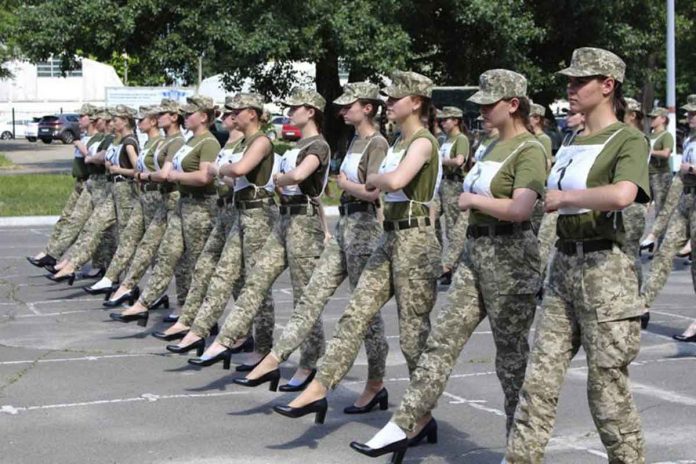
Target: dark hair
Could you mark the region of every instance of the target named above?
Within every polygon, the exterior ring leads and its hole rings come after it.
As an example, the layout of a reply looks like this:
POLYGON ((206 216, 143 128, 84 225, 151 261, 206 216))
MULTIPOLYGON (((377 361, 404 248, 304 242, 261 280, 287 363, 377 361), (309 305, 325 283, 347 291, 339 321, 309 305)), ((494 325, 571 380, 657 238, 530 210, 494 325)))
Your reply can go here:
POLYGON ((215 109, 210 109, 208 110, 200 110, 199 112, 204 114, 206 115, 208 119, 207 125, 208 129, 213 127, 215 123, 216 117, 215 109))
POLYGON ((176 122, 179 127, 183 127, 185 122, 185 120, 184 116, 180 113, 174 113, 172 114, 176 114, 176 122))
POLYGON ((313 106, 307 105, 303 105, 307 109, 313 109, 314 111, 314 115, 312 119, 316 126, 319 133, 323 132, 324 119, 324 115, 322 111, 313 106))
POLYGON ((422 123, 428 128, 430 132, 434 134, 437 123, 436 116, 437 112, 437 108, 432 104, 432 99, 427 97, 421 96, 411 96, 420 99, 421 103, 420 113, 419 115, 422 123))
POLYGON ((372 110, 369 112, 368 117, 372 122, 378 126, 377 129, 383 136, 385 132, 385 113, 384 111, 381 113, 379 118, 377 117, 379 110, 381 106, 381 101, 379 101, 368 99, 358 99, 358 101, 363 107, 367 105, 372 105, 372 110))
POLYGON ((613 105, 615 114, 618 119, 622 121, 625 115, 627 106, 623 93, 622 83, 616 80, 615 79, 615 84, 613 98, 613 105))
POLYGON ((135 129, 136 127, 135 118, 131 116, 125 116, 127 117, 123 117, 123 118, 127 123, 130 129, 135 129))
MULTIPOLYGON (((533 130, 531 126, 530 119, 531 104, 529 98, 525 96, 519 97, 512 97, 518 99, 519 103, 517 110, 512 114, 513 118, 520 120, 529 132, 533 133, 533 130)), ((508 102, 513 98, 503 99, 508 102)))

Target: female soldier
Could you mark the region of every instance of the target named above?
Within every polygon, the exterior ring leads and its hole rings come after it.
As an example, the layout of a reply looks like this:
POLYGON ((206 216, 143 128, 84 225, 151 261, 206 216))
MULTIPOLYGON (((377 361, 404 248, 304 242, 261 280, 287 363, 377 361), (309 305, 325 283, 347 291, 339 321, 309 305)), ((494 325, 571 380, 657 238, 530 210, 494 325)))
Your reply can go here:
POLYGON ((569 77, 568 94, 571 110, 585 114, 585 129, 571 144, 561 148, 549 178, 545 207, 547 211, 559 210, 557 251, 551 264, 535 339, 507 447, 507 463, 541 463, 552 430, 558 397, 565 373, 573 357, 582 345, 587 356, 588 372, 588 397, 593 418, 608 453, 609 462, 644 463, 643 440, 638 412, 631 397, 627 367, 637 354, 640 346, 640 308, 638 303, 637 282, 632 260, 622 251, 623 229, 620 211, 636 200, 644 203, 648 201, 648 145, 643 134, 619 121, 616 115, 625 109, 621 86, 625 72, 625 63, 613 53, 597 48, 581 48, 574 51, 570 66, 559 73, 569 77))
POLYGON ((89 177, 89 170, 85 162, 85 157, 89 156, 91 147, 97 148, 104 135, 97 128, 98 116, 98 109, 90 104, 83 104, 79 111, 79 125, 83 136, 74 141, 75 151, 73 162, 72 174, 75 179, 74 187, 62 211, 58 221, 53 228, 51 235, 45 249, 34 257, 27 257, 28 261, 35 266, 40 267, 48 265, 55 265, 57 261, 76 239, 89 216, 89 212, 83 214, 90 204, 90 193, 86 186, 86 182, 89 177))
MULTIPOLYGON (((684 143, 683 157, 679 173, 683 185, 683 189, 676 209, 670 217, 664 239, 652 263, 650 274, 642 290, 643 301, 646 308, 650 308, 658 293, 664 286, 672 269, 673 256, 678 249, 686 244, 690 236, 693 248, 696 227, 696 103, 689 102, 691 106, 687 106, 687 119, 691 133, 684 143)), ((696 324, 692 323, 682 334, 674 336, 675 340, 692 342, 696 340, 696 324)), ((691 264, 692 281, 696 291, 696 260, 692 259, 691 264)))
MULTIPOLYGON (((375 128, 374 121, 381 102, 378 86, 367 82, 346 83, 343 94, 333 103, 341 106, 340 113, 347 124, 355 127, 356 134, 348 149, 337 178, 338 187, 344 191, 339 209, 340 218, 336 228, 336 236, 326 246, 299 303, 270 354, 244 379, 234 379, 237 384, 253 387, 259 385, 270 378, 274 387, 279 377, 279 364, 290 356, 308 336, 314 323, 320 316, 329 298, 347 277, 353 290, 356 286, 361 273, 381 234, 381 225, 376 217, 379 203, 379 190, 367 191, 365 187, 365 177, 378 171, 388 148, 388 143, 375 128)), ((344 409, 347 414, 369 413, 379 402, 381 409, 386 409, 388 395, 383 386, 388 345, 384 332, 384 323, 379 312, 370 323, 365 339, 365 345, 368 362, 368 378, 364 391, 354 404, 344 409)))
MULTIPOLYGON (((134 289, 157 253, 168 222, 177 220, 176 207, 179 196, 178 192, 174 190, 175 185, 165 181, 171 168, 173 155, 184 145, 185 140, 181 132, 181 125, 183 121, 182 110, 177 102, 169 99, 163 99, 156 109, 158 126, 164 131, 165 137, 161 145, 155 149, 152 160, 154 171, 141 175, 141 179, 157 183, 160 196, 158 209, 143 236, 132 259, 125 278, 121 286, 117 289, 115 295, 104 304, 109 307, 116 306, 129 299, 134 300, 137 296, 134 289)), ((106 276, 86 291, 93 294, 104 293, 111 295, 113 291, 114 282, 106 276)), ((181 287, 181 279, 177 277, 177 287, 181 287)), ((163 303, 168 307, 168 299, 163 299, 163 303)))
POLYGON ((647 116, 651 118, 650 124, 652 131, 650 135, 650 142, 651 148, 649 173, 651 193, 655 207, 655 213, 657 216, 662 208, 672 180, 672 172, 670 166, 669 159, 674 146, 674 139, 670 132, 665 129, 669 122, 668 111, 666 108, 657 107, 647 116))
MULTIPOLYGON (((451 106, 445 106, 442 111, 438 111, 437 118, 439 124, 447 135, 446 142, 439 148, 443 166, 443 177, 440 188, 440 206, 445 219, 445 230, 448 246, 453 243, 454 232, 456 223, 460 221, 467 221, 468 216, 458 208, 458 197, 462 190, 462 181, 471 166, 469 155, 469 141, 463 125, 463 111, 459 108, 451 106)), ((442 285, 449 285, 451 281, 451 269, 440 277, 442 285)), ((466 227, 463 223, 460 227, 466 227)))
POLYGON ((430 221, 428 207, 437 193, 441 170, 437 141, 424 125, 424 120, 433 121, 431 101, 433 83, 429 78, 413 72, 396 71, 391 75, 392 85, 382 90, 387 96, 387 117, 399 125, 401 136, 389 150, 377 174, 367 176, 365 185, 368 191, 378 189, 385 192, 383 233, 364 269, 346 310, 343 314, 316 377, 302 394, 288 405, 274 407, 275 412, 294 418, 316 412, 316 423, 323 423, 328 406, 326 396, 329 389, 335 387, 350 369, 366 332, 375 315, 394 293, 399 313, 400 342, 410 373, 414 370, 425 343, 430 327, 429 315, 435 302, 440 250, 434 228, 430 221))
POLYGON ((483 118, 500 132, 498 141, 489 148, 464 181, 464 190, 459 199, 461 210, 470 210, 467 240, 448 295, 448 303, 440 312, 400 406, 390 422, 366 444, 354 443, 350 446, 360 453, 375 457, 390 452, 395 452, 394 462, 400 462, 408 446, 420 442, 426 435, 431 443, 436 441, 437 424, 430 414, 445 387, 446 381, 464 345, 482 320, 489 315, 496 349, 496 369, 504 393, 508 429, 512 421, 519 390, 522 385, 529 347, 527 341, 536 306, 535 296, 540 286, 540 270, 537 241, 532 231, 530 220, 536 200, 544 194, 545 162, 544 146, 527 130, 529 114, 529 101, 526 96, 527 82, 523 75, 507 70, 495 69, 481 74, 479 90, 469 100, 480 105, 483 118))
MULTIPOLYGON (((327 183, 330 158, 330 147, 321 134, 325 100, 316 91, 297 88, 283 104, 290 107, 289 115, 295 125, 301 129, 303 135, 295 148, 286 152, 280 166, 280 172, 273 175, 274 186, 282 188, 280 212, 281 216, 259 252, 253 269, 247 279, 243 290, 219 335, 202 357, 190 360, 192 364, 206 366, 222 360, 228 368, 230 354, 236 351, 236 343, 248 333, 252 319, 268 298, 273 283, 287 266, 290 270, 294 304, 298 303, 309 280, 323 248, 325 233, 320 217, 320 207, 319 198, 327 183)), ((303 344, 300 366, 287 387, 292 392, 305 385, 324 349, 324 338, 322 322, 319 318, 313 326, 311 334, 303 344)), ((210 312, 218 317, 224 308, 228 294, 221 298, 209 299, 210 310, 204 306, 201 311, 210 312)), ((272 336, 256 344, 256 363, 269 352, 272 346, 272 336)), ((272 331, 274 314, 270 310, 265 322, 272 331)), ((193 327, 192 336, 202 337, 205 332, 193 327)), ((242 369, 251 370, 251 366, 242 366, 242 369)))
POLYGON ((545 151, 547 170, 550 170, 552 163, 552 140, 544 131, 544 122, 546 110, 543 106, 536 103, 531 103, 530 108, 530 117, 529 119, 532 132, 541 143, 545 151))
MULTIPOLYGON (((141 132, 147 134, 148 138, 137 159, 135 177, 140 194, 134 204, 126 226, 119 237, 117 250, 105 274, 104 279, 110 282, 117 281, 121 273, 127 269, 127 264, 131 262, 137 246, 144 234, 146 228, 154 216, 161 201, 161 197, 157 184, 146 181, 146 177, 142 177, 142 173, 148 173, 154 170, 154 154, 162 141, 157 123, 157 115, 156 108, 151 106, 141 106, 138 115, 138 126, 141 132)), ((88 293, 92 289, 84 288, 88 293)))
MULTIPOLYGON (((261 130, 264 102, 259 94, 242 93, 225 102, 227 120, 234 119, 235 128, 243 136, 219 162, 209 168, 211 176, 234 180, 234 221, 229 231, 219 238, 219 245, 209 242, 205 245, 207 253, 212 245, 219 248, 215 262, 201 264, 201 257, 194 273, 194 280, 179 320, 164 332, 155 336, 162 339, 169 340, 186 337, 179 345, 169 345, 166 349, 180 354, 197 347, 199 356, 203 353, 205 336, 218 333, 215 327, 231 292, 236 299, 243 285, 244 267, 251 268, 261 247, 270 233, 277 216, 277 210, 273 197, 273 186, 271 177, 275 159, 270 141, 261 130), (202 276, 205 280, 205 285, 194 285, 202 276), (211 304, 215 300, 215 311, 211 311, 211 304), (187 334, 192 325, 195 331, 187 334), (194 333, 203 333, 194 338, 194 333), (199 269, 203 265, 207 269, 199 269)), ((272 300, 268 297, 268 306, 256 327, 256 339, 261 343, 270 343, 273 327, 264 322, 273 319, 266 314, 273 311, 272 300)))
POLYGON ((110 193, 92 215, 85 226, 80 236, 74 245, 70 257, 62 261, 56 267, 59 271, 49 278, 57 282, 68 280, 71 286, 75 278, 75 272, 90 259, 97 248, 104 232, 113 225, 117 223, 119 237, 126 227, 136 196, 133 181, 139 150, 138 141, 133 131, 135 124, 134 118, 136 111, 124 105, 119 105, 112 111, 114 128, 116 135, 109 150, 105 156, 105 166, 108 171, 107 180, 111 181, 110 188, 110 193))
POLYGON ((215 189, 212 178, 208 175, 207 168, 215 159, 221 147, 209 130, 214 122, 214 104, 210 97, 198 95, 187 98, 187 104, 182 108, 185 113, 187 127, 193 135, 175 154, 172 160, 172 169, 168 172, 167 181, 176 183, 179 191, 178 214, 180 220, 168 223, 162 243, 167 245, 165 255, 160 249, 160 258, 152 273, 148 286, 135 304, 120 313, 113 313, 109 316, 114 320, 125 322, 138 321, 138 325, 145 326, 148 320, 149 310, 165 291, 171 277, 163 279, 162 274, 167 274, 172 267, 171 262, 178 263, 183 281, 187 291, 191 278, 191 273, 198 257, 213 226, 216 206, 215 189))

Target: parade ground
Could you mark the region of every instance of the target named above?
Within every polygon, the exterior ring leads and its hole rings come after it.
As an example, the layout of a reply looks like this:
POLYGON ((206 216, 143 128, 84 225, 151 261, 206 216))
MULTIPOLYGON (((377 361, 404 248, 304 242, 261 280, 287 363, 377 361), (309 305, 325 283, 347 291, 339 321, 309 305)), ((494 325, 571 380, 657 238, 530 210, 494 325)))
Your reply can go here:
MULTIPOLYGON (((150 333, 163 327, 161 319, 171 311, 154 310, 147 328, 110 321, 98 298, 81 291, 91 280, 78 280, 73 287, 52 283, 24 258, 39 251, 48 239, 50 227, 21 228, 0 226, 0 435, 3 439, 0 462, 10 464, 39 463, 282 463, 287 464, 388 462, 386 457, 374 460, 356 454, 348 446, 352 440, 366 441, 389 419, 409 382, 405 362, 399 350, 396 309, 393 300, 383 309, 390 345, 386 386, 390 395, 390 410, 349 417, 341 411, 359 395, 366 372, 366 359, 363 350, 344 382, 329 397, 330 406, 325 425, 315 426, 311 416, 293 420, 272 413, 272 405, 289 401, 294 395, 269 392, 267 388, 245 389, 230 382, 238 373, 223 370, 219 364, 202 370, 186 364, 188 356, 171 354, 150 333)), ((650 328, 643 332, 641 356, 630 367, 633 393, 642 415, 649 463, 696 463, 696 344, 675 343, 670 336, 681 332, 696 315, 691 277, 684 260, 675 259, 673 273, 653 309, 650 328)), ((489 325, 484 321, 465 348, 434 414, 439 424, 439 443, 410 449, 405 462, 424 463, 500 463, 505 443, 503 396, 495 374, 494 351, 489 325)), ((585 356, 581 350, 570 367, 560 399, 558 418, 545 462, 557 464, 594 464, 608 461, 587 406, 585 356)), ((292 293, 287 272, 274 285, 277 330, 281 330, 292 310, 292 293)), ((345 284, 329 303, 324 315, 325 332, 329 337, 350 295, 345 284)), ((281 370, 286 381, 291 376, 298 358, 294 356, 281 370)), ((435 312, 441 307, 445 295, 442 291, 435 312)), ((237 355, 232 362, 242 363, 245 355, 237 355)))

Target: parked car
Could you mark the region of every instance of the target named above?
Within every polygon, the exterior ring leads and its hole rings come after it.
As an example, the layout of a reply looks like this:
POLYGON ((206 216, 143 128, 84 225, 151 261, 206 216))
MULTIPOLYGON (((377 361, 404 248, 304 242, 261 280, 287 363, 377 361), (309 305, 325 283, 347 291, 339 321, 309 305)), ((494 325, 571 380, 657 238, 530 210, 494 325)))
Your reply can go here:
POLYGON ((54 140, 59 140, 66 144, 70 144, 74 140, 80 136, 79 121, 79 115, 75 113, 62 113, 64 114, 42 116, 38 124, 38 137, 44 143, 49 144, 54 140))
POLYGON ((301 138, 301 130, 295 126, 291 124, 289 117, 280 115, 272 118, 271 123, 273 126, 276 140, 278 138, 291 141, 295 141, 301 138))
POLYGON ((25 136, 25 132, 26 126, 31 120, 21 119, 23 120, 15 119, 14 134, 13 136, 13 130, 12 119, 6 120, 0 122, 0 139, 5 140, 9 140, 15 138, 20 138, 25 136))
POLYGON ((38 139, 38 123, 41 118, 34 117, 31 121, 26 123, 24 134, 25 138, 30 142, 36 142, 38 139))

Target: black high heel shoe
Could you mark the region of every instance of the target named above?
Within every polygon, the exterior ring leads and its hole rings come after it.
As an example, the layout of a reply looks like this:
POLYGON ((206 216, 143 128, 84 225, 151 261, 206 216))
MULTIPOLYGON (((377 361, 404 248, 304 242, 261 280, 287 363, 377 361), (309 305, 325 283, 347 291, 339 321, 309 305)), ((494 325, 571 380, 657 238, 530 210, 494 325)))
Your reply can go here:
POLYGON ((641 324, 641 328, 642 330, 646 330, 649 324, 650 318, 650 312, 645 312, 640 316, 641 324))
POLYGON ((100 279, 105 276, 106 270, 107 269, 102 268, 101 267, 97 273, 93 275, 87 274, 83 274, 82 277, 84 279, 100 279))
POLYGON ((178 322, 179 316, 175 314, 169 314, 163 318, 162 322, 167 323, 174 323, 178 322))
MULTIPOLYGON (((168 295, 164 294, 152 303, 149 307, 150 310, 155 310, 161 307, 163 305, 165 309, 169 309, 170 305, 170 303, 168 295)), ((177 319, 178 321, 178 316, 177 319)))
POLYGON ((391 461, 392 464, 401 464, 408 448, 409 441, 408 437, 381 448, 374 449, 362 443, 353 442, 349 445, 352 449, 364 455, 375 458, 386 454, 393 453, 391 461))
POLYGON ((672 338, 678 341, 683 342, 696 342, 696 335, 686 336, 680 334, 678 335, 673 335, 673 337, 672 338))
POLYGON ((655 244, 654 240, 653 241, 645 243, 641 243, 639 247, 639 255, 643 256, 642 255, 642 251, 644 250, 648 250, 648 252, 652 254, 654 250, 655 244))
POLYGON ((55 274, 59 272, 60 270, 55 267, 55 263, 53 264, 48 264, 44 266, 43 266, 45 270, 52 274, 55 274))
POLYGON ((83 287, 83 290, 87 293, 91 295, 96 295, 103 294, 107 295, 104 301, 107 301, 110 296, 114 291, 118 289, 118 284, 116 284, 111 286, 97 289, 93 289, 93 286, 83 287))
POLYGON ((56 259, 49 255, 46 255, 41 258, 37 259, 36 259, 32 257, 26 257, 27 260, 33 265, 37 267, 43 267, 47 265, 51 265, 52 266, 56 264, 57 263, 56 259))
POLYGON ((375 406, 379 404, 380 410, 388 410, 388 393, 386 388, 382 388, 373 398, 367 405, 360 407, 353 405, 344 408, 344 414, 362 414, 369 413, 375 406))
POLYGON ((328 408, 328 403, 326 398, 321 399, 310 403, 302 407, 294 408, 287 405, 277 405, 273 407, 274 411, 284 416, 291 418, 298 418, 310 414, 315 413, 315 424, 324 424, 325 419, 328 408))
POLYGON ((201 352, 197 354, 198 358, 193 358, 188 360, 189 364, 202 367, 207 367, 217 363, 218 362, 223 361, 223 369, 227 370, 230 369, 231 357, 232 351, 228 348, 211 358, 206 359, 202 359, 201 357, 203 353, 201 352))
POLYGON ((452 271, 451 270, 445 272, 440 275, 439 280, 440 285, 447 286, 451 285, 452 279, 452 271))
POLYGON ((189 330, 184 330, 179 332, 171 334, 167 334, 162 331, 156 331, 152 333, 152 336, 158 339, 165 341, 171 341, 178 340, 184 338, 188 334, 189 330))
POLYGON ((418 434, 409 440, 408 447, 413 447, 418 446, 426 437, 428 443, 432 444, 436 444, 438 441, 438 433, 437 435, 438 427, 437 423, 433 417, 421 430, 418 434))
POLYGON ((132 306, 140 295, 140 290, 138 286, 137 286, 132 289, 114 300, 109 299, 103 302, 102 305, 108 308, 117 307, 121 305, 126 301, 132 306))
POLYGON ((312 369, 312 370, 305 380, 299 385, 295 386, 288 384, 279 387, 280 392, 296 392, 303 391, 311 382, 314 378, 316 374, 316 369, 312 369))
POLYGON ((57 277, 54 275, 45 275, 46 278, 52 281, 57 283, 62 282, 67 280, 68 281, 68 285, 72 286, 75 280, 76 275, 73 271, 72 273, 57 277))
POLYGON ((120 313, 111 313, 109 317, 113 320, 125 323, 129 323, 133 321, 137 321, 138 325, 142 327, 146 327, 149 317, 149 311, 139 313, 130 315, 124 315, 120 313))
POLYGON ((277 391, 278 385, 280 378, 280 370, 277 368, 273 370, 268 372, 262 376, 256 379, 238 378, 233 379, 233 383, 243 386, 248 387, 256 387, 266 382, 270 382, 269 390, 275 392, 277 391))
POLYGON ((174 344, 166 346, 167 351, 178 354, 183 354, 188 352, 196 348, 196 354, 200 357, 204 353, 205 349, 205 339, 202 338, 186 346, 181 346, 174 344))

